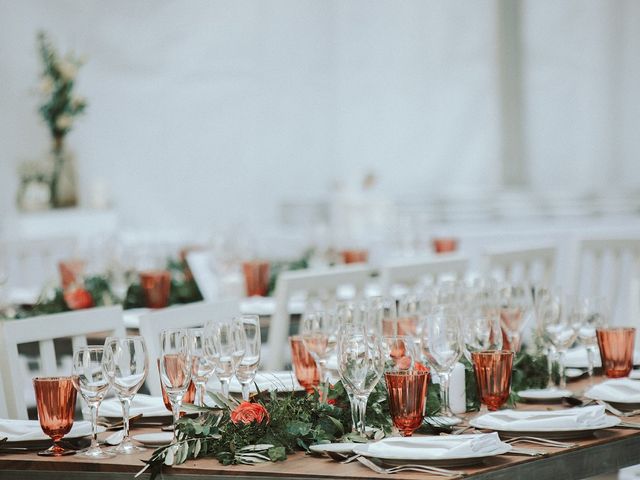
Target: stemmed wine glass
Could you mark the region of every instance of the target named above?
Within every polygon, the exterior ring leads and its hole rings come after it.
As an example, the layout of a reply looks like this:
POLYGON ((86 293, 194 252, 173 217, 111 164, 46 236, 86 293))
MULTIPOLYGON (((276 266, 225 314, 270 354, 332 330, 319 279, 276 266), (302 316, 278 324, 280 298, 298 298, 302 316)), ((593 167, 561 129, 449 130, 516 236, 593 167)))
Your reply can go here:
POLYGON ((124 435, 122 442, 111 451, 122 454, 133 454, 144 449, 133 444, 129 436, 129 412, 132 400, 145 381, 148 371, 148 361, 145 342, 143 338, 139 336, 122 338, 110 337, 105 340, 103 359, 103 369, 122 406, 123 413, 124 435))
POLYGON ((303 342, 305 347, 312 356, 316 362, 320 378, 321 384, 325 384, 327 371, 326 366, 328 359, 333 352, 335 345, 335 338, 333 334, 335 323, 335 318, 332 313, 325 311, 314 311, 305 313, 301 322, 300 331, 303 342), (334 338, 333 342, 330 342, 330 337, 334 338))
POLYGON ((463 353, 469 362, 472 362, 471 354, 474 352, 490 350, 501 350, 503 343, 499 310, 496 305, 483 299, 476 298, 470 301, 461 318, 462 336, 464 347, 463 353))
POLYGON ((116 454, 112 452, 107 452, 101 449, 97 441, 97 424, 98 410, 101 403, 109 389, 110 385, 102 367, 104 352, 104 346, 89 346, 87 347, 82 347, 75 352, 73 358, 72 376, 74 385, 76 389, 81 395, 88 405, 90 411, 92 427, 92 440, 91 445, 82 455, 97 459, 111 458, 116 454))
POLYGON ((595 360, 598 349, 596 329, 601 328, 607 325, 610 315, 608 303, 605 297, 596 296, 594 297, 587 297, 582 300, 582 319, 578 332, 578 337, 580 341, 585 347, 587 351, 588 365, 588 380, 590 384, 593 382, 593 373, 595 360))
POLYGON ((463 351, 460 315, 454 307, 448 306, 441 306, 425 317, 424 324, 422 330, 421 347, 428 363, 436 372, 440 380, 441 400, 441 415, 449 418, 452 423, 461 421, 450 411, 449 400, 449 392, 450 376, 463 351))
POLYGON ((377 335, 369 334, 366 328, 353 327, 343 332, 338 341, 337 353, 339 374, 344 384, 349 386, 352 391, 358 414, 358 431, 362 437, 366 437, 366 410, 368 398, 371 392, 380 379, 384 369, 384 358, 380 339, 377 335))
POLYGON ((240 324, 236 319, 229 319, 227 320, 218 321, 208 323, 206 327, 205 350, 207 356, 214 366, 214 371, 221 384, 222 394, 225 398, 229 398, 229 383, 235 372, 245 353, 246 343, 244 330, 240 324))
POLYGON ((244 355, 236 370, 236 376, 242 387, 242 396, 244 401, 248 401, 250 394, 250 384, 254 381, 260 361, 261 345, 261 335, 259 317, 256 315, 244 315, 238 320, 244 332, 245 342, 245 350, 244 355))
POLYGON ((192 369, 192 364, 189 340, 189 332, 185 329, 164 329, 160 335, 161 350, 160 367, 160 378, 172 407, 174 440, 175 441, 177 433, 177 423, 180 417, 180 410, 183 398, 191 381, 192 369))
POLYGON ((188 330, 189 340, 189 347, 191 355, 192 368, 191 375, 196 387, 196 393, 195 404, 201 407, 205 407, 206 385, 210 377, 214 371, 214 364, 206 354, 205 345, 206 334, 204 328, 194 328, 188 330))
POLYGON ((579 329, 581 325, 583 313, 579 305, 573 297, 566 297, 564 310, 558 315, 545 317, 543 326, 545 335, 554 346, 558 354, 558 359, 560 374, 560 389, 566 389, 565 360, 565 356, 567 351, 573 344, 577 338, 579 329))
POLYGON ((531 288, 527 285, 508 285, 500 288, 498 292, 501 310, 500 311, 502 329, 504 336, 503 343, 506 348, 512 350, 517 353, 520 350, 522 333, 531 316, 533 309, 533 300, 531 288))
POLYGON ((555 383, 553 377, 553 365, 556 354, 556 348, 545 327, 548 324, 556 323, 558 318, 562 313, 562 298, 559 290, 555 290, 546 288, 537 288, 535 291, 535 303, 537 326, 540 337, 546 346, 547 356, 547 365, 548 375, 547 390, 555 389, 555 383))

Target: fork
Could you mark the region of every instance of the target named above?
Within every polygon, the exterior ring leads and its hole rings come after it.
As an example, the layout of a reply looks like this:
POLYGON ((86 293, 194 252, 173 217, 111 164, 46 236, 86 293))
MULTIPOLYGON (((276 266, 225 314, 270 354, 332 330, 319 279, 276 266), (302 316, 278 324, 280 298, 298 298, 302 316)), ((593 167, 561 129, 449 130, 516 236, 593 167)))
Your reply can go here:
POLYGON ((380 474, 391 474, 406 471, 415 471, 425 473, 429 473, 433 475, 451 478, 458 478, 464 476, 464 472, 450 470, 423 465, 417 465, 409 464, 388 468, 381 467, 365 457, 361 456, 357 457, 357 461, 371 469, 373 471, 380 474))
POLYGON ((608 403, 601 400, 597 400, 597 403, 605 407, 605 409, 614 415, 622 417, 629 417, 634 416, 640 414, 640 409, 629 411, 624 412, 614 407, 608 403))
POLYGON ((513 444, 518 443, 528 443, 560 448, 573 448, 579 445, 575 443, 560 442, 548 439, 536 437, 526 436, 519 436, 521 437, 516 437, 505 440, 505 443, 513 444))

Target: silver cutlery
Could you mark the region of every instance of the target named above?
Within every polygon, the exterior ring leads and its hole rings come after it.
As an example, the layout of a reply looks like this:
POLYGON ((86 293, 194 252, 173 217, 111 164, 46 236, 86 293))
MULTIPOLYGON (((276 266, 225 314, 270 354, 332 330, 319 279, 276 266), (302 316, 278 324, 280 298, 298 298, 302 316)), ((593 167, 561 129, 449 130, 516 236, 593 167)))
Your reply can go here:
POLYGON ((637 423, 626 422, 622 422, 615 426, 619 427, 635 429, 640 429, 640 423, 636 424, 637 423))
POLYGON ((605 407, 605 409, 614 415, 621 417, 628 417, 635 416, 640 414, 640 409, 629 411, 624 412, 614 407, 608 403, 598 399, 597 403, 605 407))
POLYGON ((530 449, 512 448, 510 451, 505 453, 507 455, 513 454, 514 455, 519 455, 537 457, 546 455, 546 452, 539 451, 530 449))
POLYGON ((505 443, 513 444, 520 443, 526 443, 535 444, 559 448, 573 448, 579 445, 575 443, 560 442, 548 439, 536 437, 526 436, 519 436, 521 437, 516 437, 505 440, 505 443))
POLYGON ((424 465, 419 465, 409 464, 388 468, 384 468, 376 464, 368 458, 359 455, 356 460, 373 471, 380 474, 391 474, 406 471, 413 471, 432 474, 438 476, 442 476, 450 478, 458 478, 464 476, 464 472, 450 470, 424 465))

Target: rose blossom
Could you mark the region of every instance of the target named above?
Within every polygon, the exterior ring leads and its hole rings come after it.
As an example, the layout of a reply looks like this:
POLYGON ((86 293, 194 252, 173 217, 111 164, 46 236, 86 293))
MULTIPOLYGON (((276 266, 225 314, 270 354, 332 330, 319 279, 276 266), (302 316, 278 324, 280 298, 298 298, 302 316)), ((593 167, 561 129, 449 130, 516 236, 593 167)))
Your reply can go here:
POLYGON ((231 412, 231 421, 236 424, 240 423, 249 424, 253 422, 260 423, 264 421, 269 422, 269 414, 265 407, 259 403, 253 403, 244 401, 231 412))

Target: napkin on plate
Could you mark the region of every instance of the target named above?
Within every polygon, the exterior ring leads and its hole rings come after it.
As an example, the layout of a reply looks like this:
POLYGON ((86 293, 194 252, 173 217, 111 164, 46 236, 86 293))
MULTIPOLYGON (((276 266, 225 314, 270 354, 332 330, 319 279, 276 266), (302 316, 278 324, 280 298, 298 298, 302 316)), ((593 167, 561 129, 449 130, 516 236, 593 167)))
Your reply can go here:
MULTIPOLYGON (((157 397, 141 394, 137 394, 133 399, 130 409, 130 416, 132 417, 141 414, 147 417, 167 416, 172 414, 166 408, 161 397, 157 397)), ((103 417, 122 417, 122 409, 120 401, 116 398, 113 398, 103 401, 99 408, 98 414, 103 417)))
POLYGON ((528 431, 530 429, 535 430, 543 428, 574 428, 578 429, 586 427, 602 425, 606 420, 606 416, 604 406, 595 406, 552 411, 525 411, 503 410, 486 414, 478 418, 475 422, 483 428, 493 428, 500 431, 506 427, 512 430, 528 431))
MULTIPOLYGON (((39 421, 31 420, 22 420, 0 419, 0 438, 7 438, 7 442, 14 442, 40 440, 46 440, 50 438, 43 432, 39 421)), ((86 421, 75 421, 71 430, 65 437, 79 437, 91 435, 92 431, 90 422, 86 421)))
POLYGON ((448 457, 448 458, 469 456, 490 455, 504 445, 496 432, 485 434, 476 434, 436 437, 391 437, 369 445, 367 451, 373 456, 405 458, 412 459, 448 457))
MULTIPOLYGON (((290 371, 274 371, 270 372, 258 372, 256 376, 255 381, 260 391, 270 391, 277 390, 282 392, 286 392, 302 390, 302 388, 296 380, 294 372, 290 371)), ((233 393, 240 393, 242 390, 241 385, 234 376, 230 383, 229 391, 233 393)), ((208 383, 207 388, 214 391, 220 391, 221 387, 219 381, 216 379, 208 383)), ((255 392, 256 390, 253 381, 250 386, 250 391, 255 392)))
POLYGON ((615 379, 607 380, 590 388, 585 393, 585 397, 594 399, 613 402, 628 403, 640 403, 640 381, 626 378, 615 379))

